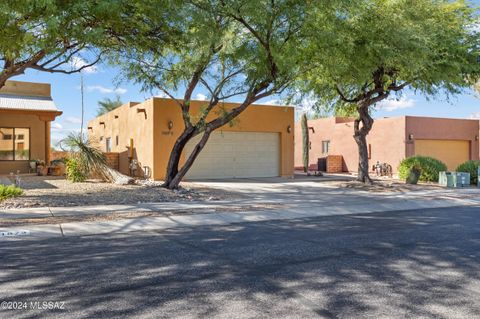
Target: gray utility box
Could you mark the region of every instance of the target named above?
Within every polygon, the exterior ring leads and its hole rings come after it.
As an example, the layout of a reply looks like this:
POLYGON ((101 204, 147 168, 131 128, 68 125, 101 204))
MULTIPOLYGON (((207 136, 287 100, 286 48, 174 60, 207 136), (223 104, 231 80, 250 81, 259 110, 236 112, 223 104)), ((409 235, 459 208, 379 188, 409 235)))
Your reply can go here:
POLYGON ((480 177, 480 166, 477 168, 477 183, 477 187, 480 187, 480 178, 479 179, 478 177, 480 177))
POLYGON ((443 171, 439 173, 439 184, 440 186, 456 188, 464 187, 468 187, 470 183, 470 175, 469 173, 461 172, 447 172, 443 171))

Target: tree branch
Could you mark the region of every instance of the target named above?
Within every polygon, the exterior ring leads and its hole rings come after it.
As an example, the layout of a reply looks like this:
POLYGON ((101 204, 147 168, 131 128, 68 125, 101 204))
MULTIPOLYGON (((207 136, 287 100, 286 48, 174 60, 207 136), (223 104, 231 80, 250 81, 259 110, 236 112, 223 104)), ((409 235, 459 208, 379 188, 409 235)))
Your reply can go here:
POLYGON ((341 90, 337 84, 336 86, 336 90, 340 97, 344 102, 351 103, 355 103, 359 101, 361 99, 357 96, 356 98, 347 98, 343 92, 341 90))

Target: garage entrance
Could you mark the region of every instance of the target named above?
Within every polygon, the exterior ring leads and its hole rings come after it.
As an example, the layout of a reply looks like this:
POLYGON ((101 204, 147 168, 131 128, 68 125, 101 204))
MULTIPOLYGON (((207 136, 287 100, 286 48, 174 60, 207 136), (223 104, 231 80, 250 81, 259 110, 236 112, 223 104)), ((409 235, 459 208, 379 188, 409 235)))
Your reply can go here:
MULTIPOLYGON (((280 138, 279 133, 247 132, 213 132, 210 137, 209 140, 189 171, 186 176, 189 179, 194 179, 203 178, 210 179, 233 178, 262 177, 275 177, 280 175, 280 138)), ((190 154, 201 136, 197 136, 187 144, 185 154, 190 154)))
POLYGON ((433 157, 444 162, 447 166, 448 170, 455 170, 458 165, 470 159, 470 141, 462 140, 415 140, 415 154, 420 155, 433 157))

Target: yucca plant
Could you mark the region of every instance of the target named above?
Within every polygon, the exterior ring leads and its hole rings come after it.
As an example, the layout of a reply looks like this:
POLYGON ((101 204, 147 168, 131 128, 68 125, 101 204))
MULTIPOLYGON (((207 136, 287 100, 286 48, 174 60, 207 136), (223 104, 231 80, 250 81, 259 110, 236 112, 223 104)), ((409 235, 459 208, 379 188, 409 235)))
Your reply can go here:
POLYGON ((74 161, 67 161, 67 167, 69 162, 75 163, 75 172, 87 176, 94 174, 98 175, 104 179, 104 180, 111 181, 112 177, 109 171, 105 156, 101 150, 92 145, 90 141, 80 134, 71 133, 67 138, 62 141, 61 147, 66 149, 70 152, 70 156, 74 161))

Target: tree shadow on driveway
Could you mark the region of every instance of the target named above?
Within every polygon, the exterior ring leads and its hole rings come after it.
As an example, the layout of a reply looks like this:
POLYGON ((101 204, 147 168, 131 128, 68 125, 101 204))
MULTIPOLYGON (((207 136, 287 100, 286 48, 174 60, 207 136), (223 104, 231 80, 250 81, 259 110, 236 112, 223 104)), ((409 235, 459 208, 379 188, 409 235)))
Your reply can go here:
POLYGON ((396 318, 416 317, 437 318, 456 318, 475 317, 480 311, 480 228, 479 209, 474 207, 327 217, 296 220, 235 224, 231 225, 173 229, 156 233, 137 232, 124 235, 94 236, 4 241, 0 243, 0 301, 66 301, 66 311, 0 311, 0 317, 21 318, 106 318, 116 317, 159 318, 185 317, 189 318, 314 317, 345 318, 383 317, 396 318))

